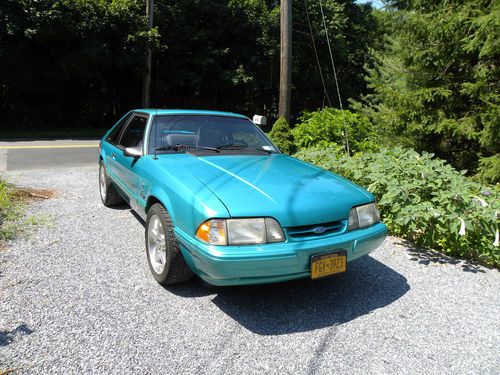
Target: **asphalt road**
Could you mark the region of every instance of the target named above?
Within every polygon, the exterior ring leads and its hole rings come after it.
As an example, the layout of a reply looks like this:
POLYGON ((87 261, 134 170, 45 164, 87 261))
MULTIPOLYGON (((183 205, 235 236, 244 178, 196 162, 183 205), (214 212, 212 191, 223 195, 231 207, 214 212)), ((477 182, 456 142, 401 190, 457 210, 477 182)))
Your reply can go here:
POLYGON ((21 185, 56 190, 56 197, 33 204, 29 213, 46 222, 29 236, 10 244, 9 248, 0 252, 0 372, 12 370, 19 373, 50 374, 114 373, 119 374, 335 374, 500 374, 499 348, 500 344, 500 277, 498 271, 415 251, 397 239, 390 237, 378 251, 349 265, 347 274, 316 282, 306 280, 257 287, 209 288, 197 279, 177 287, 163 288, 153 280, 147 265, 143 236, 143 224, 126 206, 111 210, 102 206, 98 195, 97 165, 86 167, 8 172, 8 177, 21 185))
POLYGON ((68 167, 80 165, 88 165, 96 163, 98 152, 97 148, 98 140, 48 140, 46 141, 0 141, 0 171, 30 170, 44 168, 55 168, 68 167))

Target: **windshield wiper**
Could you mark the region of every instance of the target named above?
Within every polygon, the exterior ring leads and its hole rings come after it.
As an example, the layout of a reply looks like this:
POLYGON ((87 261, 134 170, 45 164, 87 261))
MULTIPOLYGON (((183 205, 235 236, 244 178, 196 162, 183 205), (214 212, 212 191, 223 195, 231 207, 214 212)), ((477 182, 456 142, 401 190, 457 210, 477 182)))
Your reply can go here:
POLYGON ((159 147, 155 148, 155 151, 162 151, 167 150, 180 151, 193 150, 200 149, 213 151, 218 153, 221 151, 217 148, 211 147, 201 146, 182 144, 175 144, 173 145, 166 145, 159 147))
POLYGON ((272 154, 272 151, 262 148, 248 147, 238 143, 229 143, 231 144, 226 144, 219 146, 215 148, 219 150, 225 150, 223 149, 230 150, 254 150, 264 152, 268 154, 272 154))

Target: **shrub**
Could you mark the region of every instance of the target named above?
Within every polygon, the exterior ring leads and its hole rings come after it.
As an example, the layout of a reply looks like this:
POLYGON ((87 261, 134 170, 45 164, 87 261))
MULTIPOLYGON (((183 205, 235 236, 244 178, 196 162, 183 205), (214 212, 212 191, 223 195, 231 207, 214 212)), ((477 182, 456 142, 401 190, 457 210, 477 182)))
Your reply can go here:
POLYGON ((353 113, 347 110, 342 111, 332 108, 325 108, 321 110, 313 112, 305 112, 299 119, 299 124, 292 130, 295 146, 299 149, 313 147, 327 147, 333 144, 345 146, 345 131, 347 131, 347 138, 349 142, 350 151, 355 153, 361 151, 376 150, 378 147, 378 138, 375 129, 366 116, 353 113))
POLYGON ((282 152, 289 154, 293 154, 295 150, 293 141, 293 137, 288 122, 283 118, 279 118, 275 123, 272 128, 271 132, 269 134, 273 142, 279 147, 282 152))
POLYGON ((412 150, 399 148, 391 149, 382 149, 378 152, 363 153, 350 157, 346 156, 336 148, 303 150, 295 156, 344 176, 365 187, 376 196, 383 220, 388 226, 392 234, 408 239, 419 245, 433 248, 448 254, 476 259, 498 267, 500 263, 500 251, 498 236, 500 205, 500 192, 498 187, 481 185, 466 178, 463 171, 459 172, 444 161, 424 152, 420 154, 412 150))

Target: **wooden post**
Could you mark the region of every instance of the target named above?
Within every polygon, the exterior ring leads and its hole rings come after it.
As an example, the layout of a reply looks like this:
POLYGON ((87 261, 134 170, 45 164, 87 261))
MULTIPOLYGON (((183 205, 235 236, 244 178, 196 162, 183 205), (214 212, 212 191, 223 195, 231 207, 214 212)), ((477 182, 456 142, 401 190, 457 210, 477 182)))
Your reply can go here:
MULTIPOLYGON (((152 60, 152 52, 150 47, 148 45, 146 55, 146 69, 143 82, 143 104, 142 102, 144 108, 149 108, 151 103, 150 101, 151 89, 151 82, 152 60)), ((154 0, 146 0, 146 5, 147 27, 148 31, 152 29, 153 25, 153 14, 154 0)))
POLYGON ((281 0, 280 13, 280 41, 280 85, 279 108, 279 116, 284 118, 288 123, 290 120, 291 83, 292 65, 291 61, 292 57, 292 0, 281 0))

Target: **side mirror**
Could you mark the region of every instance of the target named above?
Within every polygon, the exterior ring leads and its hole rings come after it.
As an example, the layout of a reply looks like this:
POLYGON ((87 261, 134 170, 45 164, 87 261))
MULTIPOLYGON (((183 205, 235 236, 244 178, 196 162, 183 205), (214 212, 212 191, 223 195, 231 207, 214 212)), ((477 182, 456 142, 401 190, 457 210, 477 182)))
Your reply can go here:
POLYGON ((267 125, 267 118, 265 116, 255 115, 253 117, 253 123, 254 123, 259 126, 263 126, 267 125))
POLYGON ((136 158, 139 158, 143 156, 142 149, 142 145, 140 145, 138 146, 125 148, 123 152, 124 156, 136 158))

